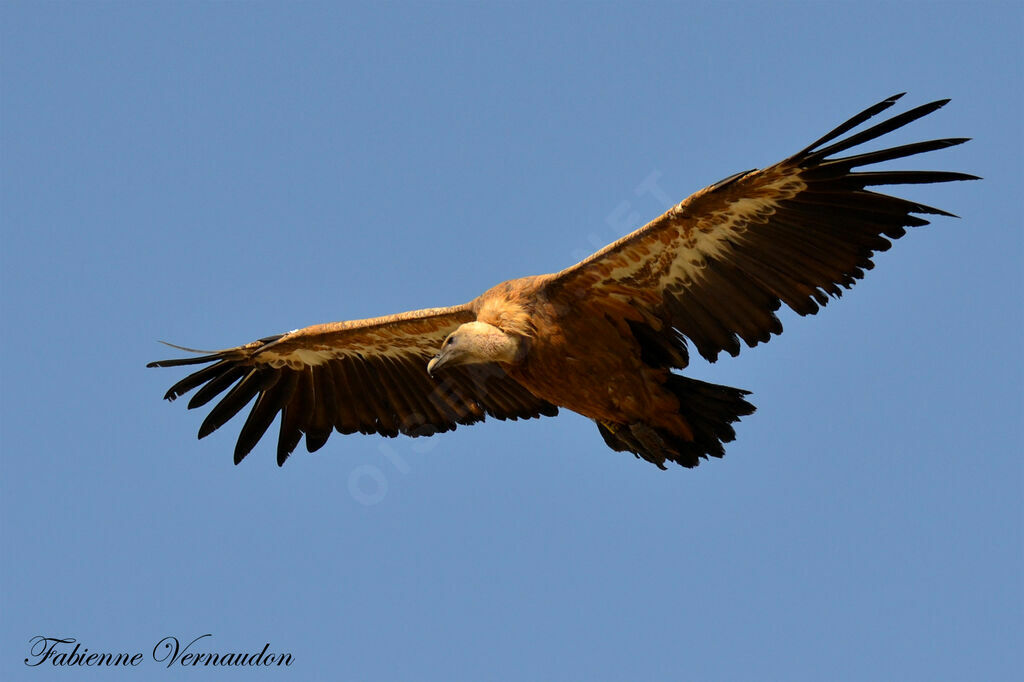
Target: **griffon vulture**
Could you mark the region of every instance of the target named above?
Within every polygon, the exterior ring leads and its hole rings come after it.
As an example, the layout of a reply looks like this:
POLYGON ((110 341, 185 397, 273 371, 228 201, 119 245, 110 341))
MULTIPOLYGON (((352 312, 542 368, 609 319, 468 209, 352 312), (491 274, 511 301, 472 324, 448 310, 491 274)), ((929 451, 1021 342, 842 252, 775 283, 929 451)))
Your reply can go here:
POLYGON ((664 468, 667 461, 691 468, 709 456, 722 457, 724 444, 734 439, 732 423, 754 411, 745 390, 702 382, 673 372, 687 367, 690 343, 711 362, 723 351, 737 356, 742 342, 751 347, 783 331, 775 312, 784 303, 802 316, 812 314, 863 276, 875 252, 886 250, 908 227, 928 224, 919 214, 953 216, 941 209, 871 191, 873 186, 977 179, 964 173, 854 169, 961 144, 966 138, 945 138, 844 156, 839 155, 935 111, 949 100, 925 104, 841 139, 847 133, 896 103, 899 94, 868 108, 789 158, 766 168, 739 173, 695 193, 653 221, 561 272, 506 281, 465 304, 307 327, 220 351, 191 351, 205 355, 150 363, 150 368, 208 364, 172 386, 164 396, 170 401, 198 387, 187 407, 202 407, 228 389, 199 427, 200 439, 220 427, 255 399, 237 440, 233 460, 241 462, 280 413, 277 460, 282 465, 304 435, 307 451, 321 449, 332 432, 424 436, 485 420, 555 416, 561 406, 593 419, 607 445, 664 468))

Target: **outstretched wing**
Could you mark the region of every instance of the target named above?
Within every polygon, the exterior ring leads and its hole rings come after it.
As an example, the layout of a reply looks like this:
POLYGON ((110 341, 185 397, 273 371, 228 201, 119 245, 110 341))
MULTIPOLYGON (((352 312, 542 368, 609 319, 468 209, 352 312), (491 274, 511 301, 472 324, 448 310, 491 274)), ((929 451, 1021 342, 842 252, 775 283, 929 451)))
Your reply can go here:
POLYGON ((928 221, 914 214, 953 215, 942 210, 868 190, 871 186, 978 179, 970 174, 934 171, 852 171, 856 168, 961 144, 966 138, 937 139, 843 157, 834 156, 897 129, 942 107, 948 99, 923 105, 840 140, 831 142, 894 104, 901 94, 872 106, 796 154, 768 168, 741 173, 695 193, 652 222, 553 277, 547 291, 600 308, 639 311, 641 326, 655 331, 642 341, 669 365, 681 368, 689 362, 684 337, 692 341, 702 356, 713 362, 722 349, 737 356, 741 339, 750 347, 783 331, 775 312, 783 302, 801 315, 814 314, 831 296, 838 297, 873 267, 872 255, 906 233, 904 227, 926 225, 928 221))
POLYGON ((201 439, 227 422, 255 398, 255 402, 240 432, 234 454, 236 465, 249 453, 280 412, 281 420, 276 459, 281 466, 305 434, 306 449, 312 453, 324 445, 332 431, 420 436, 442 432, 485 419, 486 414, 503 420, 557 415, 556 407, 532 395, 496 365, 452 367, 439 382, 429 378, 425 367, 446 336, 461 324, 476 319, 468 305, 421 310, 386 317, 313 326, 197 357, 152 362, 148 368, 209 364, 170 387, 164 398, 172 400, 201 386, 188 404, 189 409, 203 406, 231 387, 213 407, 198 431, 201 439))

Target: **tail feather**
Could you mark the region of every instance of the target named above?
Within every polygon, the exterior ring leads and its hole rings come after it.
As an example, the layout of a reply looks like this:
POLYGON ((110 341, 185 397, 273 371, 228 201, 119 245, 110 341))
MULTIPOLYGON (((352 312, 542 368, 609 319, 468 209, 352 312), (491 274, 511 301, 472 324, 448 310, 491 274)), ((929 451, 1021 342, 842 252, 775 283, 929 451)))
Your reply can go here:
POLYGON ((744 399, 750 391, 705 382, 672 373, 665 385, 677 398, 680 404, 680 413, 692 427, 693 439, 687 440, 662 428, 640 422, 629 424, 616 424, 597 422, 600 433, 608 446, 617 451, 627 451, 664 469, 667 460, 688 468, 696 467, 703 458, 724 456, 724 444, 733 441, 736 434, 731 424, 755 411, 755 407, 744 399))

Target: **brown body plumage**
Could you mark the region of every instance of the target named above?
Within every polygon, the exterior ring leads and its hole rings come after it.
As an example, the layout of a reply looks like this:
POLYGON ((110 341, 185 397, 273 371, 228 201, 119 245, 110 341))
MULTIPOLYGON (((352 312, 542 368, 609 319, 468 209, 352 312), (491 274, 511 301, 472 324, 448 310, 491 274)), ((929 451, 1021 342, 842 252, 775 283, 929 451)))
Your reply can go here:
POLYGON ((910 227, 928 223, 915 214, 952 215, 944 211, 865 189, 872 185, 943 182, 975 178, 967 174, 932 171, 854 172, 855 168, 960 144, 964 138, 934 140, 841 158, 834 156, 941 108, 945 100, 918 107, 837 142, 831 142, 895 103, 898 95, 867 109, 792 157, 767 168, 738 174, 692 195, 649 224, 562 272, 503 282, 465 305, 310 327, 199 357, 155 362, 150 367, 213 363, 175 384, 165 395, 170 400, 198 387, 188 407, 202 406, 231 387, 200 426, 200 438, 221 426, 255 398, 235 448, 236 463, 250 451, 280 412, 278 462, 282 464, 304 435, 309 452, 322 447, 331 432, 428 435, 492 417, 512 419, 554 415, 561 406, 594 419, 607 445, 663 466, 669 460, 690 468, 708 456, 723 456, 723 444, 734 438, 732 423, 753 411, 740 389, 704 383, 672 372, 688 366, 688 341, 711 362, 723 351, 737 355, 741 341, 752 347, 783 330, 774 312, 784 303, 801 315, 813 314, 872 267, 872 254, 886 249, 910 227))

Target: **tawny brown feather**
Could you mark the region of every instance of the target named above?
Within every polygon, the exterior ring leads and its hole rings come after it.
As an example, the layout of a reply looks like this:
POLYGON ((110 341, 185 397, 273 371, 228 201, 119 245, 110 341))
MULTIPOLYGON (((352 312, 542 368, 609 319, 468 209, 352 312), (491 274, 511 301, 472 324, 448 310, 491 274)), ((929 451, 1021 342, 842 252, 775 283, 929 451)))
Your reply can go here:
POLYGON ((974 175, 934 171, 853 171, 865 166, 961 144, 965 138, 932 140, 838 158, 834 156, 940 109, 945 100, 923 105, 849 136, 842 136, 895 103, 899 94, 865 110, 793 156, 764 169, 739 173, 694 194, 651 222, 562 272, 502 282, 467 304, 309 327, 198 357, 154 362, 150 367, 213 363, 173 385, 165 397, 171 400, 198 387, 188 407, 199 407, 222 395, 200 427, 200 438, 215 430, 255 400, 235 446, 235 463, 249 453, 280 413, 277 459, 282 464, 304 436, 310 453, 323 446, 331 432, 428 435, 492 417, 512 419, 555 415, 562 406, 594 419, 605 442, 614 450, 629 451, 663 468, 667 460, 689 467, 709 456, 720 457, 735 435, 731 424, 754 410, 742 390, 709 384, 672 373, 689 363, 688 341, 708 360, 766 341, 783 330, 775 313, 783 303, 802 315, 813 314, 832 297, 838 297, 873 267, 873 253, 885 250, 910 227, 928 224, 919 214, 952 215, 945 211, 865 189, 877 185, 974 180, 974 175), (466 351, 437 362, 438 378, 427 375, 427 364, 454 330, 474 321, 509 349, 497 362, 483 362, 466 351))

